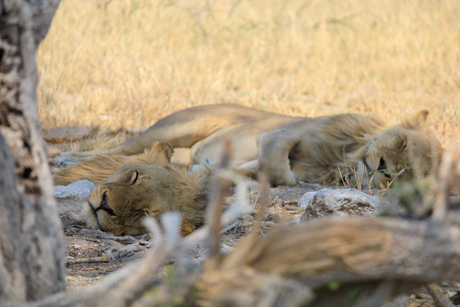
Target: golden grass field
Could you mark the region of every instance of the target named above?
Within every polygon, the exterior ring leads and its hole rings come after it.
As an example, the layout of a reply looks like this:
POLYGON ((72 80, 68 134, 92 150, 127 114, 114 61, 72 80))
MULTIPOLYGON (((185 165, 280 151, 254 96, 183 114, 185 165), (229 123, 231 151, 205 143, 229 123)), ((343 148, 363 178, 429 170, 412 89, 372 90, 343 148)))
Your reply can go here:
POLYGON ((43 128, 72 125, 90 125, 110 128, 145 129, 159 119, 175 111, 195 105, 230 102, 290 115, 314 116, 353 112, 384 118, 390 125, 424 107, 430 111, 430 124, 444 147, 449 148, 460 136, 460 2, 445 0, 296 0, 286 1, 264 0, 172 0, 168 1, 132 0, 83 0, 77 1, 63 0, 48 35, 40 47, 37 58, 40 75, 38 94, 43 128))

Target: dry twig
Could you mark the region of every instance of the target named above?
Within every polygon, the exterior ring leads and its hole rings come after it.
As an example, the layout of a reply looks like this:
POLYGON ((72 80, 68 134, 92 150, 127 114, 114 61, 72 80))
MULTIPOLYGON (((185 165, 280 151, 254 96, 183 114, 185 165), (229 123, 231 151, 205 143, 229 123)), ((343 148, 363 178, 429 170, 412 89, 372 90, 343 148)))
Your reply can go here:
POLYGON ((437 307, 455 307, 455 305, 450 301, 445 292, 440 286, 435 283, 430 283, 425 286, 426 289, 430 295, 433 299, 437 307))

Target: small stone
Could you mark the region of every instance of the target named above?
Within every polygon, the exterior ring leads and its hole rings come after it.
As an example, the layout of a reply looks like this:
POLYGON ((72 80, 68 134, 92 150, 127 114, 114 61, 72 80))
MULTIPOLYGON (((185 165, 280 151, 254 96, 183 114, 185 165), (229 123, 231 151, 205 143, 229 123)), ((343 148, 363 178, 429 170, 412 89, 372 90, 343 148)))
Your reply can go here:
POLYGON ((55 198, 60 199, 72 197, 80 197, 87 198, 88 196, 95 187, 94 183, 88 180, 81 180, 70 184, 66 186, 61 185, 55 186, 55 198))
POLYGON ((84 205, 86 205, 88 196, 95 187, 94 183, 88 180, 82 180, 73 183, 67 186, 55 186, 55 196, 57 203, 59 215, 64 229, 77 225, 84 225, 85 223, 83 219, 81 218, 80 213, 84 205))

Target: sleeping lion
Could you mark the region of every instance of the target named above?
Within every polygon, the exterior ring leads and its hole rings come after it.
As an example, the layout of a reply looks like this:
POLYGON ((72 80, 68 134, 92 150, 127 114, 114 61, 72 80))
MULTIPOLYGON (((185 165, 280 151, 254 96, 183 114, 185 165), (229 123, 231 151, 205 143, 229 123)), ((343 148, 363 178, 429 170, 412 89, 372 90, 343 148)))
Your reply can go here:
POLYGON ((111 232, 117 235, 139 235, 146 232, 141 222, 146 215, 158 219, 163 212, 174 211, 182 213, 182 235, 187 235, 203 224, 207 197, 207 188, 206 177, 210 173, 192 174, 184 167, 171 165, 170 160, 174 149, 167 143, 155 142, 151 148, 143 153, 125 161, 124 156, 99 156, 91 160, 83 162, 79 165, 78 170, 89 173, 98 167, 106 170, 112 168, 111 174, 106 173, 105 180, 92 190, 82 211, 82 217, 90 228, 111 232))
MULTIPOLYGON (((398 125, 388 128, 378 119, 356 114, 345 114, 310 118, 285 116, 233 104, 221 104, 195 107, 176 112, 160 120, 145 132, 111 149, 99 149, 87 152, 64 153, 59 157, 79 161, 100 155, 117 155, 126 156, 126 164, 137 155, 151 148, 153 142, 168 142, 175 149, 170 163, 184 165, 204 165, 209 161, 218 161, 225 140, 231 138, 234 148, 233 169, 241 174, 255 178, 262 172, 266 174, 271 185, 293 186, 298 181, 328 185, 342 182, 343 176, 351 173, 346 171, 347 166, 357 169, 358 173, 363 173, 364 168, 372 175, 377 186, 386 187, 399 172, 398 179, 409 180, 417 176, 424 176, 435 171, 442 153, 442 148, 438 140, 429 130, 426 123, 428 111, 423 110, 398 125)), ((77 165, 57 172, 55 176, 55 184, 67 184, 82 179, 88 179, 98 184, 116 170, 102 165, 86 171, 77 165)))
POLYGON ((388 128, 380 120, 357 114, 348 114, 310 118, 285 116, 231 104, 221 104, 189 108, 172 114, 160 120, 145 132, 111 149, 99 149, 87 152, 64 153, 58 158, 82 162, 73 166, 55 170, 55 183, 64 185, 83 179, 88 179, 99 185, 89 194, 89 201, 83 213, 89 226, 118 234, 136 235, 146 232, 139 221, 146 215, 157 217, 165 211, 178 211, 183 213, 183 235, 188 234, 203 223, 206 200, 206 182, 210 167, 208 161, 218 161, 225 141, 231 139, 234 149, 232 165, 233 170, 243 175, 256 178, 263 172, 271 184, 293 186, 298 180, 326 185, 342 182, 346 176, 353 177, 346 169, 351 166, 359 174, 368 173, 378 187, 386 187, 393 179, 404 180, 434 174, 441 157, 442 148, 435 136, 429 132, 426 122, 428 112, 424 110, 399 124, 388 128), (192 175, 184 166, 192 167, 192 175))

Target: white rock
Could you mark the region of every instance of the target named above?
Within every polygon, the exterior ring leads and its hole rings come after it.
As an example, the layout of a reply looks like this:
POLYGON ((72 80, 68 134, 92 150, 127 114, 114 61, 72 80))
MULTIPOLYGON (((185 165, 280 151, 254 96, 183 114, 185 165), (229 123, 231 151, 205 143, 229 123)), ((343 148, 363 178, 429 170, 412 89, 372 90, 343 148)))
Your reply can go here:
POLYGON ((300 221, 310 220, 316 218, 322 218, 330 216, 340 216, 344 217, 349 216, 372 217, 378 216, 382 211, 388 208, 388 202, 382 198, 369 195, 354 189, 326 189, 316 192, 307 192, 299 201, 299 206, 305 207, 305 213, 301 216, 300 221))
POLYGON ((55 165, 61 168, 72 166, 78 163, 80 161, 78 161, 74 158, 68 157, 63 154, 60 155, 55 157, 55 165))
POLYGON ((62 186, 62 185, 55 186, 55 197, 58 198, 79 197, 83 197, 87 198, 90 193, 95 187, 94 183, 88 180, 81 180, 70 184, 66 186, 62 186))
POLYGON ((81 225, 85 224, 81 217, 80 218, 80 213, 84 205, 86 205, 88 196, 95 187, 94 183, 88 180, 82 180, 73 183, 67 186, 55 186, 55 197, 57 202, 59 214, 64 228, 79 224, 81 225))

